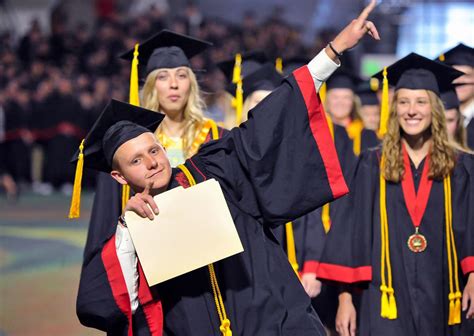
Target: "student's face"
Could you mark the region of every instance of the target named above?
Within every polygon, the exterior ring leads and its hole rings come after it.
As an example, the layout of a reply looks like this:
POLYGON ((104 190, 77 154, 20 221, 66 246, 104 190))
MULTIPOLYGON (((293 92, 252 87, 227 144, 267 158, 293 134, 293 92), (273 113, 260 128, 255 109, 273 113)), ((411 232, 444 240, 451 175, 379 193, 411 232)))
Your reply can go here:
POLYGON ((465 84, 463 85, 456 85, 456 93, 460 102, 464 103, 468 101, 474 97, 474 67, 466 65, 454 65, 453 67, 458 70, 464 72, 465 74, 456 79, 453 83, 458 84, 465 84))
POLYGON ((352 90, 343 88, 336 88, 327 91, 326 103, 327 109, 333 119, 337 121, 349 118, 353 107, 354 98, 354 94, 352 90))
POLYGON ((365 105, 361 107, 360 114, 365 128, 372 130, 377 130, 379 126, 380 120, 380 109, 378 105, 365 105))
POLYGON ((158 71, 155 83, 155 87, 157 92, 160 108, 166 115, 170 114, 181 113, 184 109, 188 100, 191 88, 191 81, 188 68, 183 67, 167 69, 165 68, 158 71))
POLYGON ((151 189, 155 194, 166 190, 170 180, 171 174, 171 167, 165 151, 156 139, 153 133, 148 132, 140 135, 126 142, 119 147, 114 155, 114 161, 117 165, 117 169, 111 172, 112 177, 122 184, 129 184, 132 189, 137 192, 143 191, 145 187, 151 184, 151 189))
POLYGON ((452 139, 454 138, 456 131, 459 118, 459 115, 457 109, 450 109, 445 111, 447 129, 449 138, 452 139))
POLYGON ((397 95, 396 108, 399 124, 405 134, 412 136, 417 136, 422 134, 430 127, 432 120, 431 104, 429 96, 426 90, 421 90, 399 89, 397 95))
POLYGON ((272 92, 268 90, 256 90, 258 91, 254 91, 247 99, 249 99, 249 110, 254 108, 257 105, 272 92))

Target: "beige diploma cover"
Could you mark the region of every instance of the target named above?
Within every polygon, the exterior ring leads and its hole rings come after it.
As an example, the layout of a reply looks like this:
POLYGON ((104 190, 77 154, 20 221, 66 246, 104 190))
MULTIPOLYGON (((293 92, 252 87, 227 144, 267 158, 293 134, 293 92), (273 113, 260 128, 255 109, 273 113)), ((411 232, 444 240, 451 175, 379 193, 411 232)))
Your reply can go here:
POLYGON ((152 220, 140 217, 135 213, 128 210, 125 214, 125 219, 135 248, 149 286, 157 284, 244 251, 242 245, 219 183, 214 178, 188 188, 178 187, 153 197, 161 212, 152 220))

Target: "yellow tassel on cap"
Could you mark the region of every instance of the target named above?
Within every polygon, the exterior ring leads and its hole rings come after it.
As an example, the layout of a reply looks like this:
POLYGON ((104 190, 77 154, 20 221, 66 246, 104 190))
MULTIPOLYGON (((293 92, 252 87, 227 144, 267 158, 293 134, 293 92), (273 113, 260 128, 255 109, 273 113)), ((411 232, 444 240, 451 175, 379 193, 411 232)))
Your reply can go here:
MULTIPOLYGON (((139 50, 139 44, 137 43, 134 50, 132 63, 131 64, 130 82, 129 89, 129 102, 131 105, 140 106, 139 95, 139 88, 138 67, 139 63, 138 59, 139 53, 138 48, 139 50)), ((122 185, 122 208, 123 210, 130 197, 130 189, 129 185, 122 185)))
POLYGON ((241 80, 241 68, 242 58, 241 54, 237 53, 235 56, 235 62, 233 70, 233 75, 232 82, 235 84, 241 80))
POLYGON ((275 68, 281 75, 283 72, 283 62, 281 57, 278 57, 275 61, 275 68))
POLYGON ((379 128, 378 135, 381 138, 385 135, 387 131, 387 127, 389 116, 389 90, 387 74, 387 67, 385 67, 383 71, 382 95, 381 110, 380 124, 379 128))
POLYGON ((379 83, 380 84, 378 79, 376 78, 371 78, 369 82, 370 87, 371 91, 376 92, 379 90, 379 85, 380 87, 379 83))
POLYGON ((444 62, 445 62, 445 56, 446 55, 442 54, 438 57, 439 61, 444 62))
POLYGON ((73 191, 70 208, 69 215, 68 217, 71 219, 80 217, 80 210, 81 192, 82 176, 83 174, 84 156, 83 152, 84 148, 84 139, 80 142, 78 160, 76 167, 75 177, 74 182, 73 191))

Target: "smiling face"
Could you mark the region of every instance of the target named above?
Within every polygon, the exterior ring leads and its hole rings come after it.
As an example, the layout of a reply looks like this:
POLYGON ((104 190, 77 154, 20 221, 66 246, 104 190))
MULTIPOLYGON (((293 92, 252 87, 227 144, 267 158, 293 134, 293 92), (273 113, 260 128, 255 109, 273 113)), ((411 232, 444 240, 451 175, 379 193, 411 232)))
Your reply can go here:
POLYGON ((184 109, 188 100, 191 88, 191 81, 188 68, 183 67, 167 69, 165 68, 158 70, 156 77, 155 86, 161 111, 168 115, 171 114, 181 113, 184 109))
POLYGON ((335 124, 339 124, 345 126, 346 123, 350 122, 351 114, 353 108, 354 102, 354 94, 351 89, 341 88, 333 88, 335 89, 328 90, 325 105, 326 103, 328 113, 330 114, 335 124))
POLYGON ((429 96, 427 90, 420 90, 400 89, 397 91, 396 106, 397 117, 400 126, 405 134, 409 136, 418 136, 426 132, 430 128, 432 120, 432 108, 429 96))
POLYGON ((132 189, 136 192, 142 192, 144 188, 152 183, 151 191, 155 194, 165 191, 169 183, 171 175, 171 169, 169 161, 165 151, 156 139, 153 133, 149 132, 140 135, 126 142, 119 147, 115 153, 113 158, 115 171, 110 172, 113 178, 122 184, 129 184, 132 189))

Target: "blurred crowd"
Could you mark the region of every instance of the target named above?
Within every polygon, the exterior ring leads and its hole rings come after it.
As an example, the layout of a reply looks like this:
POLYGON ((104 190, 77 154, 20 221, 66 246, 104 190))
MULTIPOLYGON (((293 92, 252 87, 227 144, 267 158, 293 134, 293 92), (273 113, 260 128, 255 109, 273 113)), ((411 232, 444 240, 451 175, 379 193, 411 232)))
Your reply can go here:
MULTIPOLYGON (((188 3, 178 16, 171 16, 166 5, 151 5, 139 7, 109 8, 97 6, 96 23, 91 30, 84 24, 79 24, 72 29, 68 29, 68 17, 63 8, 57 7, 52 11, 50 19, 50 32, 46 32, 37 20, 33 20, 29 29, 24 36, 14 40, 12 32, 6 31, 1 34, 0 53, 0 156, 1 184, 8 194, 15 196, 19 191, 31 188, 40 194, 48 194, 57 189, 69 195, 74 174, 74 167, 68 163, 84 135, 110 98, 128 100, 129 63, 119 60, 118 54, 132 48, 138 41, 143 41, 161 29, 166 28, 213 42, 214 46, 206 54, 193 58, 192 67, 198 70, 200 84, 207 104, 208 114, 217 120, 223 112, 219 101, 225 85, 224 77, 214 64, 220 61, 233 57, 235 53, 248 50, 263 49, 270 59, 314 55, 334 33, 330 30, 321 33, 309 49, 303 45, 301 31, 282 20, 276 8, 263 22, 258 22, 254 13, 246 12, 240 24, 236 25, 214 18, 206 18, 194 3, 188 3)), ((94 187, 94 175, 90 173, 85 176, 84 187, 94 187)))

